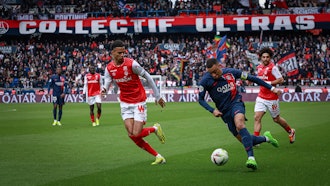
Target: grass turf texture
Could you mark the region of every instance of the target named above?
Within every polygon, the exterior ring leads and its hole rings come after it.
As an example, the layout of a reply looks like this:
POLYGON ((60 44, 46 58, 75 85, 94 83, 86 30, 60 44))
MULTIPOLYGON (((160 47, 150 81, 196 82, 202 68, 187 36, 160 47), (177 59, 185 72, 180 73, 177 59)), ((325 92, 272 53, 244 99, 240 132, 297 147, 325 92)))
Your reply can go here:
MULTIPOLYGON (((281 102, 282 116, 298 131, 295 144, 289 144, 288 135, 266 115, 263 122, 263 131, 270 130, 280 143, 280 148, 275 148, 268 144, 263 144, 254 150, 258 165, 258 170, 254 172, 245 167, 246 154, 241 144, 232 137, 220 118, 215 118, 196 103, 167 103, 167 107, 163 111, 152 103, 148 104, 148 121, 147 126, 151 126, 156 122, 161 123, 167 138, 166 144, 161 144, 153 133, 145 139, 159 152, 166 157, 167 164, 156 166, 149 165, 155 158, 140 149, 128 138, 121 119, 118 103, 102 104, 103 110, 100 127, 92 127, 89 117, 89 109, 87 104, 67 103, 64 107, 63 113, 62 126, 52 126, 52 104, 0 104, 0 145, 1 149, 0 158, 0 185, 4 186, 21 185, 159 185, 326 185, 330 185, 330 160, 329 135, 330 127, 329 114, 330 106, 329 102, 317 103, 289 103, 281 102), (210 162, 210 156, 213 150, 219 147, 226 149, 229 154, 229 160, 225 166, 216 166, 210 162)), ((246 103, 247 116, 248 120, 247 125, 249 131, 253 133, 253 109, 254 103, 246 103)))

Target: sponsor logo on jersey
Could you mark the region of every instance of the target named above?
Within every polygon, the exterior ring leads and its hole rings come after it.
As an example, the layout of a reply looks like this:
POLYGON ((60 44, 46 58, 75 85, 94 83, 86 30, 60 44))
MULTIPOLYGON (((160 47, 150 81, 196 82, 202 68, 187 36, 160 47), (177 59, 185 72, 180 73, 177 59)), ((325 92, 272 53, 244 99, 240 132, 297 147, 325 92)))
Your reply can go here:
POLYGON ((125 76, 124 78, 116 79, 114 80, 119 83, 123 82, 127 82, 133 79, 132 78, 131 76, 127 77, 125 76))
POLYGON ((226 84, 222 86, 217 88, 217 91, 223 93, 229 92, 232 88, 233 87, 229 84, 226 84))

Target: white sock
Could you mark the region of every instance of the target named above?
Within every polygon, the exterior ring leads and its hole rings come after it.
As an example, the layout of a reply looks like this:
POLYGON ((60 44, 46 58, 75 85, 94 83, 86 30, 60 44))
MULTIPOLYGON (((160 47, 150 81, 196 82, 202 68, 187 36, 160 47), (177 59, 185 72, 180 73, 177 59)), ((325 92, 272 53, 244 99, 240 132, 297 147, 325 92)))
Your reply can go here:
POLYGON ((264 136, 266 140, 266 142, 269 142, 269 138, 265 136, 264 136))
POLYGON ((248 159, 256 160, 255 159, 255 157, 253 156, 249 156, 248 159))

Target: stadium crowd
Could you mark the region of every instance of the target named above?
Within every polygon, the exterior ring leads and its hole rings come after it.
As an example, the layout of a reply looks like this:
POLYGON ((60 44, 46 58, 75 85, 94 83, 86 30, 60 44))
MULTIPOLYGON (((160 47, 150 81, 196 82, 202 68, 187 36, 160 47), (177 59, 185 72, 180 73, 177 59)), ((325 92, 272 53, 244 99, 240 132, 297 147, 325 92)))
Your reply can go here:
MULTIPOLYGON (((9 90, 14 89, 20 92, 34 88, 42 89, 47 86, 48 79, 55 71, 56 65, 61 65, 69 81, 69 85, 72 92, 77 92, 83 85, 82 78, 89 64, 97 65, 97 70, 102 74, 107 63, 111 60, 110 51, 110 45, 117 38, 123 39, 127 45, 127 56, 135 59, 153 75, 161 75, 166 77, 168 86, 192 86, 196 84, 205 70, 204 66, 207 50, 213 43, 215 33, 196 34, 126 35, 104 35, 96 36, 35 34, 31 36, 9 37, 1 38, 0 46, 17 46, 16 52, 12 54, 0 53, 0 87, 9 90), (176 68, 180 59, 188 60, 188 64, 182 76, 183 82, 178 81, 176 68), (179 50, 162 50, 158 44, 178 44, 184 47, 179 50)), ((285 70, 280 68, 286 80, 284 85, 330 85, 330 35, 329 30, 325 30, 317 35, 303 31, 265 32, 262 42, 270 42, 275 41, 279 44, 273 48, 275 55, 274 59, 276 63, 280 59, 281 55, 290 51, 295 51, 300 74, 287 78, 285 70)), ((236 33, 227 33, 227 40, 230 45, 227 51, 225 62, 226 66, 241 69, 255 75, 253 63, 247 58, 246 51, 257 53, 259 49, 252 46, 256 43, 260 43, 260 33, 238 32, 236 33)), ((145 0, 137 4, 135 11, 158 10, 165 10, 167 15, 177 15, 178 10, 214 9, 214 5, 221 4, 224 10, 228 7, 242 7, 237 1, 217 1, 199 0, 193 3, 189 1, 176 1, 173 7, 171 1, 145 0), (227 3, 236 3, 235 6, 227 3)), ((92 12, 103 8, 105 12, 114 12, 116 1, 76 0, 69 1, 61 0, 53 1, 34 1, 30 3, 25 2, 15 13, 26 12, 33 7, 54 6, 69 7, 74 4, 75 12, 92 12)), ((289 6, 315 6, 311 3, 307 5, 300 1, 288 1, 289 6)), ((328 4, 318 0, 316 5, 328 6, 328 4)), ((234 8, 225 14, 235 13, 234 8)), ((14 15, 9 13, 4 16, 14 15)), ((248 81, 243 83, 248 85, 248 81)))
MULTIPOLYGON (((54 72, 57 65, 61 65, 69 80, 72 89, 82 86, 82 77, 90 63, 97 66, 97 70, 102 74, 106 65, 111 59, 109 48, 115 38, 100 36, 96 38, 81 36, 60 36, 42 35, 28 39, 16 40, 6 44, 18 46, 15 54, 0 54, 0 87, 9 88, 41 88, 46 86, 48 79, 54 72)), ((127 55, 134 58, 146 69, 152 74, 165 76, 169 82, 177 82, 167 86, 180 84, 173 74, 173 70, 178 64, 178 59, 184 59, 189 61, 183 76, 184 85, 192 86, 194 82, 198 81, 205 69, 204 64, 206 57, 206 49, 213 44, 214 34, 196 35, 191 35, 184 34, 180 35, 161 35, 157 36, 143 35, 130 37, 126 35, 121 35, 128 47, 127 55), (178 43, 184 46, 182 50, 161 50, 157 45, 164 43, 178 43)), ((305 85, 329 85, 330 73, 330 38, 329 33, 315 36, 309 33, 303 33, 299 34, 286 32, 282 34, 269 32, 263 41, 273 40, 279 43, 277 48, 274 48, 275 54, 274 60, 277 61, 281 58, 281 54, 294 50, 296 53, 297 62, 299 66, 299 75, 290 78, 286 77, 286 73, 280 68, 286 80, 285 85, 291 85, 299 83, 305 85)), ((240 69, 255 74, 252 63, 248 60, 244 50, 247 50, 256 53, 258 49, 254 49, 251 45, 259 42, 259 35, 237 34, 227 36, 227 40, 230 44, 225 62, 226 66, 240 69)))
MULTIPOLYGON (((35 18, 46 19, 54 18, 54 14, 59 13, 87 13, 89 17, 124 17, 163 16, 193 15, 210 14, 252 14, 275 13, 279 9, 283 8, 283 4, 277 4, 275 0, 265 0, 264 4, 260 5, 258 1, 234 0, 181 0, 172 1, 170 0, 142 0, 138 2, 131 0, 119 0, 121 1, 105 0, 37 0, 31 1, 25 0, 21 0, 19 4, 5 4, 1 6, 1 18, 14 20, 17 19, 18 14, 33 14, 35 18)), ((285 3, 284 8, 293 7, 319 7, 319 12, 323 12, 326 8, 330 8, 329 1, 323 0, 314 0, 310 1, 304 0, 286 0, 285 3)))

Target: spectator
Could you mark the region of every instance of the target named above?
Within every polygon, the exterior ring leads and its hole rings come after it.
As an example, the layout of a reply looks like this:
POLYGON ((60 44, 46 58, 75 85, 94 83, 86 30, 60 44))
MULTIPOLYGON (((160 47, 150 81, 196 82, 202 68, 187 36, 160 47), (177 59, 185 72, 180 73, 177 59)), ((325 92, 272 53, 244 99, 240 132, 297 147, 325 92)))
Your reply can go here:
POLYGON ((328 91, 327 87, 323 87, 325 88, 322 88, 322 93, 328 93, 328 91))
POLYGON ((300 85, 298 83, 297 86, 295 88, 295 92, 302 92, 302 89, 300 85))

